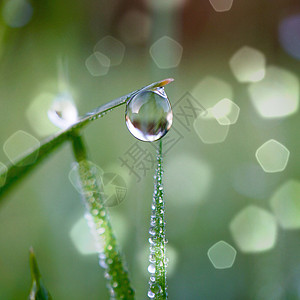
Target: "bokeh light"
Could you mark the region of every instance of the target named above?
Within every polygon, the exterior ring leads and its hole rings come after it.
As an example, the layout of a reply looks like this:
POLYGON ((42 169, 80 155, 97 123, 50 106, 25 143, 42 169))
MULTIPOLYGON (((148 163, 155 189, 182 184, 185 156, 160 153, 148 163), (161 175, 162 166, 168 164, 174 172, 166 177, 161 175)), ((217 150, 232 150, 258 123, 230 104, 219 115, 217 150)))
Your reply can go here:
POLYGON ((262 117, 269 118, 284 117, 293 114, 298 110, 299 100, 299 85, 298 78, 291 72, 275 66, 270 66, 266 68, 266 73, 264 79, 258 82, 250 84, 248 88, 251 100, 255 108, 262 117))
POLYGON ((238 119, 240 110, 239 106, 229 99, 224 98, 212 107, 211 111, 213 115, 216 119, 220 125, 231 125, 236 123, 238 119))
POLYGON ((270 140, 266 142, 258 148, 255 155, 257 160, 265 172, 270 173, 280 172, 284 170, 286 168, 289 158, 290 153, 289 151, 284 145, 277 141, 273 139, 270 140))
POLYGON ((238 213, 230 223, 230 230, 233 237, 239 249, 243 252, 248 253, 252 253, 265 251, 270 249, 274 247, 277 237, 277 226, 275 218, 272 214, 265 210, 254 205, 250 205, 238 213))
POLYGON ((103 73, 105 68, 104 67, 115 66, 120 65, 122 62, 125 54, 125 50, 126 50, 125 46, 122 42, 115 38, 109 35, 100 40, 95 46, 94 49, 95 55, 97 59, 103 67, 103 71, 103 73), (102 55, 98 54, 101 53, 102 55))
POLYGON ((134 45, 138 45, 145 44, 148 40, 150 34, 151 24, 151 18, 144 12, 137 10, 131 10, 124 15, 121 20, 119 26, 119 31, 121 39, 127 44, 134 45), (139 26, 135 25, 139 23, 139 26))
POLYGON ((278 184, 278 179, 269 176, 257 163, 252 163, 248 162, 239 164, 232 169, 231 174, 231 179, 234 190, 240 194, 249 198, 260 199, 264 199, 270 195, 278 184))
POLYGON ((6 155, 11 162, 13 164, 17 166, 24 166, 29 165, 35 162, 37 158, 38 154, 38 149, 41 143, 35 137, 25 131, 19 130, 13 134, 8 138, 4 144, 3 149, 6 155), (32 154, 26 161, 20 162, 18 161, 34 150, 36 150, 32 154))
POLYGON ((86 60, 85 63, 86 67, 92 76, 103 76, 107 74, 110 68, 110 60, 107 56, 100 52, 95 52, 89 56, 86 60))
POLYGON ((182 55, 183 49, 183 47, 176 41, 168 36, 163 36, 154 43, 151 47, 149 51, 152 58, 158 68, 163 69, 167 69, 177 67, 180 63, 182 55))
MULTIPOLYGON (((70 231, 70 237, 77 251, 83 255, 86 255, 98 253, 97 247, 96 247, 94 238, 91 232, 85 217, 80 217, 75 223, 72 227, 70 231)), ((120 245, 122 246, 125 242, 128 235, 128 223, 125 217, 121 214, 114 211, 110 213, 110 220, 112 225, 114 229, 114 234, 115 234, 120 245)))
POLYGON ((49 93, 42 93, 37 96, 34 99, 29 105, 26 111, 26 116, 28 121, 35 133, 41 137, 44 137, 52 134, 58 131, 58 127, 51 122, 47 116, 49 108, 50 108, 55 98, 55 94, 49 93))
POLYGON ((2 9, 2 15, 5 22, 8 26, 15 28, 23 27, 24 26, 31 20, 33 13, 33 9, 31 3, 26 0, 8 0, 4 2, 4 5, 2 9))
POLYGON ((230 67, 234 75, 238 81, 243 83, 246 82, 256 82, 261 80, 264 78, 266 70, 266 60, 264 54, 258 50, 248 46, 244 46, 237 51, 231 58, 229 62, 230 67))
MULTIPOLYGON (((220 143, 224 141, 225 141, 229 131, 229 125, 224 124, 225 125, 221 125, 220 122, 214 116, 211 109, 208 109, 206 115, 202 115, 200 114, 195 120, 193 125, 195 131, 203 143, 207 144, 211 144, 220 143)), ((223 124, 224 122, 225 117, 222 120, 223 124)), ((227 124, 229 122, 228 118, 227 120, 227 124)))
POLYGON ((232 6, 233 2, 233 0, 209 0, 212 6, 216 12, 225 12, 230 10, 232 6))
POLYGON ((51 122, 56 126, 62 129, 65 129, 72 125, 78 121, 78 112, 73 99, 70 93, 66 92, 58 94, 58 95, 54 98, 50 108, 49 108, 48 112, 48 116, 51 122))
POLYGON ((6 165, 1 162, 0 163, 0 187, 1 187, 5 184, 7 175, 7 170, 8 170, 6 165))
POLYGON ((297 59, 300 59, 300 14, 293 14, 295 15, 290 15, 284 18, 279 24, 278 30, 280 43, 283 48, 288 54, 297 59))
POLYGON ((207 76, 196 84, 190 92, 192 96, 196 98, 203 107, 207 109, 211 108, 224 98, 231 99, 233 98, 233 91, 231 86, 226 82, 218 78, 210 76, 207 76))
POLYGON ((72 241, 78 252, 84 255, 93 254, 97 253, 97 249, 95 245, 94 239, 88 226, 86 219, 82 217, 74 224, 70 232, 70 236, 72 241))
POLYGON ((185 154, 179 154, 166 160, 165 167, 165 175, 164 184, 166 197, 172 200, 167 204, 171 206, 182 206, 197 205, 197 206, 203 202, 211 184, 212 178, 212 171, 210 167, 206 162, 192 156, 189 156, 185 154))
POLYGON ((300 229, 300 182, 296 180, 292 179, 282 184, 275 192, 272 196, 270 202, 272 209, 280 224, 282 228, 287 229, 300 229))
POLYGON ((101 188, 103 184, 102 179, 103 173, 104 173, 102 169, 91 161, 82 161, 78 163, 73 163, 73 165, 70 171, 68 176, 71 183, 76 190, 81 194, 85 193, 86 192, 92 192, 97 191, 91 187, 95 186, 97 184, 101 188), (83 191, 82 189, 81 182, 79 175, 80 168, 82 168, 86 169, 85 164, 89 168, 90 176, 92 175, 95 181, 96 182, 90 182, 89 187, 92 189, 83 191))
POLYGON ((230 268, 233 266, 236 256, 237 252, 231 245, 224 241, 220 241, 215 244, 209 249, 207 254, 211 262, 216 269, 225 269, 230 268))

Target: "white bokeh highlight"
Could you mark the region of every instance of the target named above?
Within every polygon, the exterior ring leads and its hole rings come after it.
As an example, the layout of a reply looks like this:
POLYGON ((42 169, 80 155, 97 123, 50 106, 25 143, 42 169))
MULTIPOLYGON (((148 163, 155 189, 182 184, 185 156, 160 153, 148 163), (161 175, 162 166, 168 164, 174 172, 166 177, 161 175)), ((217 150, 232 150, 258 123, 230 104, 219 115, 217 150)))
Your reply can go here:
POLYGON ((220 101, 225 98, 229 99, 233 99, 233 90, 231 85, 221 79, 211 76, 207 76, 201 80, 192 88, 190 92, 193 97, 198 100, 198 101, 205 109, 209 109, 215 105, 220 101))
POLYGON ((168 36, 163 36, 154 43, 151 46, 149 51, 152 58, 158 68, 163 69, 167 69, 177 67, 180 63, 183 51, 183 47, 176 41, 170 37, 168 36))
POLYGON ((86 59, 85 64, 87 69, 91 75, 96 77, 101 76, 106 76, 110 68, 110 60, 107 56, 100 52, 95 52, 92 54, 86 59))
POLYGON ((277 226, 275 217, 269 212, 263 209, 253 205, 250 205, 239 212, 233 219, 230 224, 229 228, 234 240, 238 247, 242 252, 249 253, 253 253, 265 251, 272 249, 274 247, 277 237, 277 226))
POLYGON ((47 113, 50 120, 53 124, 61 129, 65 129, 76 123, 78 120, 78 112, 73 99, 70 93, 66 92, 57 95, 54 99, 47 113))
POLYGON ((292 179, 282 184, 274 193, 271 198, 270 203, 272 209, 281 227, 285 229, 300 229, 300 182, 296 180, 292 179))
MULTIPOLYGON (((214 116, 211 109, 208 109, 206 114, 205 115, 201 115, 201 113, 194 121, 193 126, 196 133, 203 143, 208 144, 214 144, 224 142, 228 134, 229 130, 229 125, 226 124, 222 125, 220 123, 214 116)), ((226 123, 230 122, 229 121, 226 117, 226 123)), ((224 122, 224 118, 223 117, 222 122, 224 122)))
POLYGON ((209 259, 213 265, 216 269, 225 269, 230 268, 233 266, 236 256, 237 252, 231 245, 224 241, 219 241, 210 248, 207 253, 209 259))
POLYGON ((38 156, 39 149, 40 143, 35 137, 28 133, 22 130, 19 130, 10 136, 6 141, 3 146, 4 152, 13 165, 20 166, 24 166, 29 165, 35 162, 38 156), (18 161, 23 158, 31 152, 33 153, 23 163, 18 161))
POLYGON ((85 218, 83 217, 82 217, 74 224, 70 232, 70 237, 75 247, 80 254, 85 255, 93 254, 97 253, 97 248, 95 244, 94 238, 90 231, 89 227, 85 218))
POLYGON ((284 170, 286 168, 289 158, 290 153, 289 151, 284 145, 277 141, 273 139, 271 139, 259 147, 256 152, 255 155, 258 162, 265 172, 270 173, 280 172, 284 170))
POLYGON ((266 69, 266 60, 264 54, 260 51, 251 47, 245 46, 237 51, 231 58, 229 62, 230 67, 234 75, 238 81, 242 83, 249 82, 256 82, 261 80, 265 77, 266 69))
POLYGON ((204 161, 190 155, 182 154, 168 157, 165 162, 165 167, 164 186, 166 197, 172 199, 169 204, 171 206, 188 207, 186 206, 195 205, 197 206, 205 200, 205 196, 210 189, 212 178, 212 171, 210 166, 204 161))
POLYGON ((37 95, 29 105, 26 110, 25 114, 28 121, 32 129, 38 136, 43 137, 48 136, 57 132, 59 128, 51 122, 47 116, 49 108, 50 108, 55 98, 55 94, 49 93, 42 93, 37 95))
POLYGON ((77 162, 73 163, 72 167, 68 175, 68 177, 70 182, 77 191, 78 193, 83 194, 87 192, 99 192, 98 187, 100 188, 102 193, 103 193, 103 175, 104 173, 102 169, 97 165, 90 161, 82 161, 78 163, 77 162), (91 183, 90 182, 89 188, 90 186, 91 190, 83 190, 82 187, 81 183, 81 179, 79 175, 80 168, 85 167, 82 169, 86 169, 88 168, 84 165, 88 165, 89 171, 95 180, 95 182, 91 183), (93 190, 92 186, 96 187, 93 190))
POLYGON ((270 66, 266 68, 266 73, 264 79, 255 83, 251 83, 248 87, 250 98, 256 110, 262 117, 269 118, 277 118, 289 116, 298 110, 299 102, 299 82, 296 75, 289 71, 275 66, 270 66))
POLYGON ((211 108, 211 111, 213 115, 220 125, 231 125, 236 123, 237 121, 239 116, 240 110, 239 106, 232 101, 232 100, 225 98, 224 98, 216 104, 211 108))
POLYGON ((123 60, 125 54, 125 50, 126 50, 125 46, 122 42, 117 39, 109 35, 98 41, 94 48, 94 52, 97 53, 101 53, 104 57, 100 57, 99 54, 96 55, 97 59, 100 61, 102 65, 107 66, 116 66, 121 64, 123 60))
POLYGON ((230 10, 232 6, 233 2, 233 0, 209 0, 209 1, 213 8, 216 12, 225 12, 230 10))

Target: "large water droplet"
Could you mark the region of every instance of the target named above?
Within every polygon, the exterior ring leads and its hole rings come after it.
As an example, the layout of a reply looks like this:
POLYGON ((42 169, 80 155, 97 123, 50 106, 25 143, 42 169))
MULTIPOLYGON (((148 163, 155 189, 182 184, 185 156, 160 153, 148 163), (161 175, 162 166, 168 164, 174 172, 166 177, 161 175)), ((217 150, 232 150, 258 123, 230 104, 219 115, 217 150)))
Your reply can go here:
POLYGON ((125 118, 127 127, 133 136, 142 141, 147 141, 152 142, 157 140, 164 136, 168 131, 172 124, 173 115, 170 103, 163 87, 161 87, 139 93, 132 98, 127 104, 126 114, 125 118))

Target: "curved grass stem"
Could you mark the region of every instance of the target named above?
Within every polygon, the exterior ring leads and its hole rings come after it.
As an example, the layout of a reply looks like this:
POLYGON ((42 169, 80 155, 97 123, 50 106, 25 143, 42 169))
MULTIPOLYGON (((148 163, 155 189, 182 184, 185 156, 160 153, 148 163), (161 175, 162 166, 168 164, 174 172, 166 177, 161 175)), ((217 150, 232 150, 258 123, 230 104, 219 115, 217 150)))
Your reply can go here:
POLYGON ((162 177, 163 173, 162 166, 162 142, 160 139, 157 151, 157 165, 154 180, 155 178, 151 217, 149 234, 151 235, 149 239, 150 245, 150 254, 149 258, 150 264, 148 268, 150 275, 148 295, 149 299, 155 299, 160 300, 167 299, 166 267, 167 266, 166 255, 166 244, 167 242, 165 236, 165 206, 163 190, 162 177))
POLYGON ((164 86, 169 83, 173 81, 173 79, 167 79, 160 81, 156 82, 109 102, 97 108, 83 116, 79 121, 68 128, 58 133, 53 136, 42 141, 39 148, 29 149, 26 155, 22 158, 14 165, 10 163, 7 164, 7 169, 4 173, 0 173, 0 177, 6 177, 6 181, 0 188, 0 204, 1 202, 1 197, 6 192, 17 182, 32 170, 45 158, 51 153, 59 146, 68 140, 69 140, 73 133, 87 125, 90 122, 102 116, 112 109, 124 104, 131 98, 136 94, 142 91, 150 89, 156 87, 164 86), (26 164, 27 161, 32 161, 32 156, 36 157, 35 163, 27 165, 26 164))
POLYGON ((86 217, 87 221, 95 240, 99 256, 99 265, 104 268, 105 272, 104 276, 107 280, 107 286, 109 290, 111 299, 134 299, 134 291, 130 285, 127 269, 125 267, 122 256, 113 233, 109 218, 108 212, 104 204, 101 182, 97 178, 91 164, 88 160, 85 146, 82 139, 79 135, 74 135, 72 138, 74 155, 78 164, 79 180, 81 185, 82 199, 86 209, 86 217))

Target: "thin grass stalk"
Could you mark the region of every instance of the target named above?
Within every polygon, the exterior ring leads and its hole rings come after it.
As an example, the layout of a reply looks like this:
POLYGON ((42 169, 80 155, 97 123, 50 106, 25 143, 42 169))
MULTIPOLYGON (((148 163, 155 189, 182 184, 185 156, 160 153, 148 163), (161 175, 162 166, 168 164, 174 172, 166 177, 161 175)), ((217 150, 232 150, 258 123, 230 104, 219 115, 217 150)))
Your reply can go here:
POLYGON ((85 214, 88 224, 95 239, 97 249, 99 256, 99 265, 105 269, 104 275, 107 280, 107 287, 108 287, 111 299, 134 299, 134 290, 131 288, 127 269, 124 262, 110 223, 109 216, 102 197, 102 189, 92 169, 87 157, 86 148, 81 137, 78 135, 73 135, 73 149, 76 160, 78 164, 78 169, 82 192, 82 199, 86 209, 86 214, 85 214))

